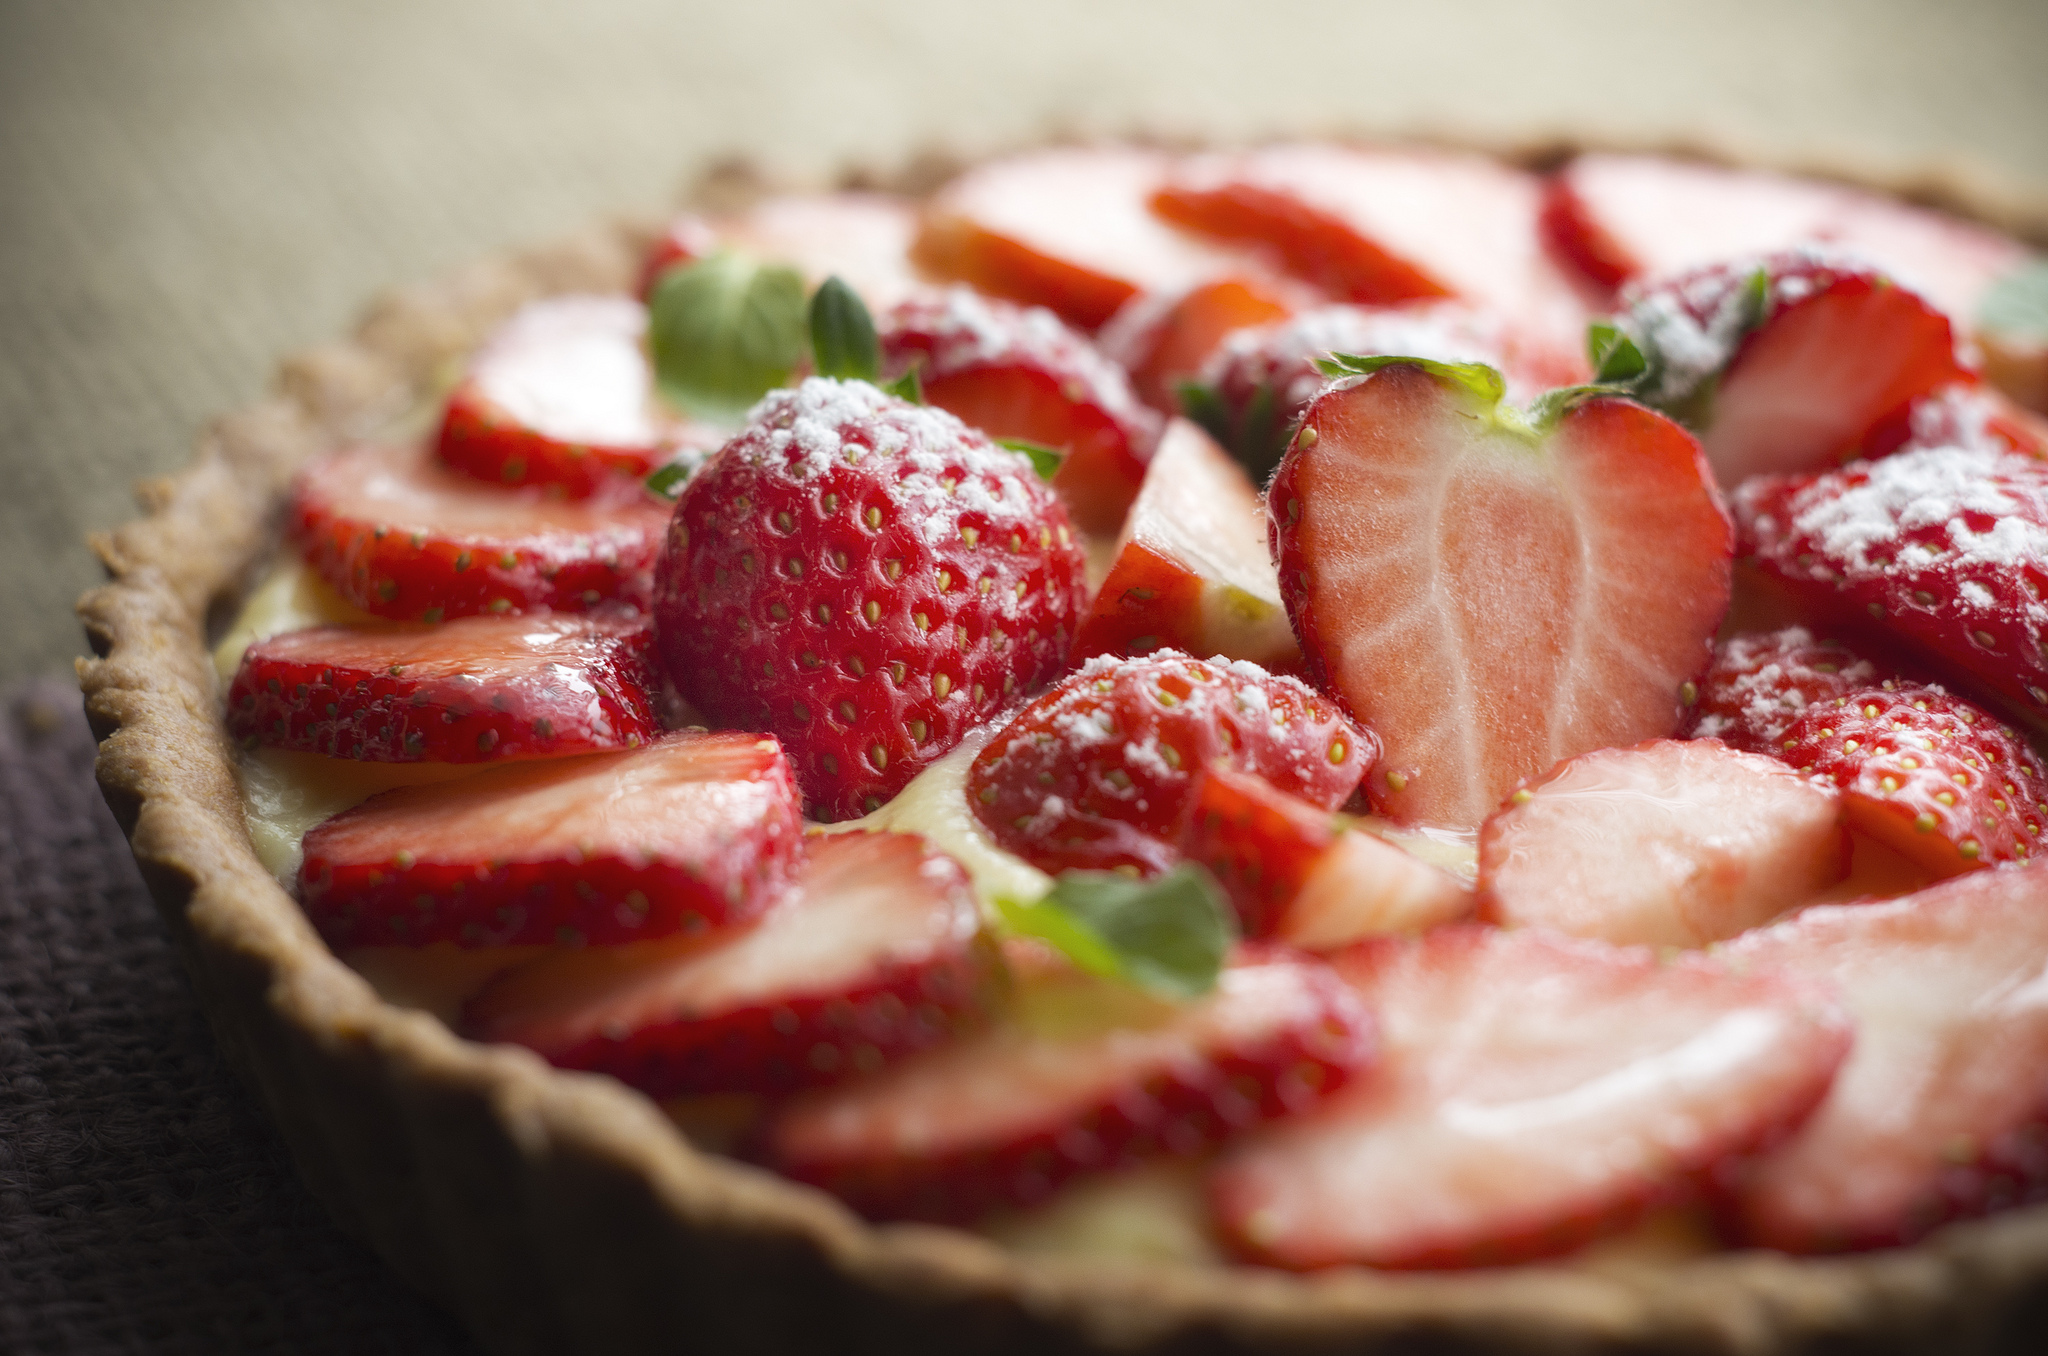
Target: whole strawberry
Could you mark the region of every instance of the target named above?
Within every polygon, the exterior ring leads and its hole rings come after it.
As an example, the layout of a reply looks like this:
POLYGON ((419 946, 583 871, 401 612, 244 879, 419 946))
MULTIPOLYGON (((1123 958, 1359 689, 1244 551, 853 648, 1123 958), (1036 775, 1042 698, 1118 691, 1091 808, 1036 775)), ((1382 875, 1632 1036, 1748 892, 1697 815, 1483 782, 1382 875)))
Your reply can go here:
POLYGON ((677 505, 656 574, 654 609, 659 657, 677 688, 716 723, 775 732, 788 747, 812 815, 828 819, 857 816, 877 807, 973 727, 1060 672, 1086 598, 1083 555, 1064 509, 1024 456, 1004 450, 948 413, 894 398, 863 382, 815 378, 763 398, 743 431, 692 479, 677 505))

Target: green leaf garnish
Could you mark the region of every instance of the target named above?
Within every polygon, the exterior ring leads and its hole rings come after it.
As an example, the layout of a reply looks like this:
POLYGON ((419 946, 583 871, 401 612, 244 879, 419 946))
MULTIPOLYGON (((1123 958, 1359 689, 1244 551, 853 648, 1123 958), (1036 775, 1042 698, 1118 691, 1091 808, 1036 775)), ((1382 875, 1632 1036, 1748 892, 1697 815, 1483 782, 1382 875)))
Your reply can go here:
POLYGON ((1497 404, 1505 394, 1505 380, 1501 373, 1489 365, 1477 363, 1448 363, 1418 357, 1398 355, 1361 355, 1333 353, 1326 358, 1316 360, 1316 368, 1326 376, 1335 379, 1370 374, 1390 365, 1405 364, 1418 366, 1438 378, 1451 382, 1487 404, 1497 404))
POLYGON ((734 422, 762 395, 786 382, 803 357, 805 338, 805 287, 800 273, 786 266, 762 263, 727 250, 663 274, 650 299, 649 343, 658 388, 665 399, 697 417, 734 422))
POLYGON ((1069 871, 1061 874, 1051 892, 1032 904, 999 898, 996 905, 1010 930, 1048 942, 1090 973, 1119 979, 1161 996, 1183 1000, 1198 997, 1213 987, 1234 933, 1233 915, 1219 887, 1203 868, 1190 863, 1152 881, 1140 881, 1112 872, 1069 871))
POLYGON ((696 467, 680 462, 673 462, 659 468, 647 477, 643 483, 650 492, 671 501, 677 498, 683 485, 691 478, 696 467))
POLYGON ((864 301, 837 275, 827 278, 810 300, 809 331, 815 370, 819 376, 875 382, 880 371, 880 351, 875 326, 864 301))
POLYGON ((886 393, 916 405, 925 405, 925 401, 921 379, 921 360, 895 380, 880 384, 880 389, 886 393))
POLYGON ((1235 440, 1220 398, 1211 386, 1193 379, 1182 379, 1174 384, 1174 393, 1179 407, 1184 416, 1199 425, 1222 446, 1230 448, 1235 440))
POLYGON ((1041 479, 1049 481, 1056 475, 1065 458, 1065 454, 1058 449, 1022 438, 997 438, 996 442, 1005 449, 1027 456, 1041 479))
POLYGON ((1567 411, 1589 399, 1613 396, 1638 398, 1635 388, 1627 384, 1597 382, 1592 384, 1553 389, 1540 395, 1527 406, 1526 417, 1528 424, 1540 434, 1547 434, 1567 411))
POLYGON ((1978 312, 1978 328, 1997 334, 2037 340, 2048 340, 2048 258, 2035 260, 1998 279, 1984 297, 1978 312))
POLYGON ((1588 351, 1596 384, 1612 384, 1625 383, 1643 375, 1648 370, 1648 361, 1633 339, 1619 327, 1607 321, 1595 321, 1588 328, 1588 351))

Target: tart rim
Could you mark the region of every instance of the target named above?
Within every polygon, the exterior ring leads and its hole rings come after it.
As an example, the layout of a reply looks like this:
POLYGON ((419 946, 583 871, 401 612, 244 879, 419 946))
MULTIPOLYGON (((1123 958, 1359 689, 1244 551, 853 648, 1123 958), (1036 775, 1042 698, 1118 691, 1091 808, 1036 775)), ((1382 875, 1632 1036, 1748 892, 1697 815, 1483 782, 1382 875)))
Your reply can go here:
MULTIPOLYGON (((77 605, 95 655, 77 666, 99 752, 95 770, 228 1059, 263 1098, 305 1181, 336 1221, 498 1351, 658 1349, 684 1334, 734 1349, 835 1350, 887 1341, 1047 1352, 1211 1347, 1276 1351, 1409 1337, 1471 1350, 1551 1349, 1570 1343, 1744 1352, 1848 1336, 1916 1337, 1934 1350, 1972 1333, 1988 1341, 2048 1290, 2048 1204, 1948 1226, 1911 1248, 1810 1259, 1758 1251, 1576 1268, 1532 1264, 1498 1271, 1400 1274, 1355 1270, 1300 1276, 1245 1267, 1027 1257, 966 1233, 917 1225, 868 1225, 821 1192, 692 1148, 649 1099, 605 1077, 554 1070, 528 1050, 465 1042, 433 1016, 388 1005, 330 952, 251 848, 206 634, 209 619, 236 602, 277 543, 282 496, 303 460, 366 435, 432 391, 458 360, 521 302, 564 291, 628 291, 657 221, 618 217, 547 245, 497 256, 377 299, 351 337, 285 359, 274 395, 216 422, 186 470, 137 487, 144 516, 91 540, 111 579, 77 605)), ((1803 171, 1933 205, 2048 243, 2048 204, 1955 169, 1900 174, 1808 165, 1803 171)), ((1556 138, 1513 146, 1442 142, 1532 166, 1581 150, 1649 151, 1740 166, 1763 160, 1700 142, 1624 146, 1556 138)), ((722 207, 760 192, 763 176, 742 164, 714 172, 693 198, 722 207)), ((894 177, 852 176, 861 187, 921 188, 953 163, 925 156, 894 177)))

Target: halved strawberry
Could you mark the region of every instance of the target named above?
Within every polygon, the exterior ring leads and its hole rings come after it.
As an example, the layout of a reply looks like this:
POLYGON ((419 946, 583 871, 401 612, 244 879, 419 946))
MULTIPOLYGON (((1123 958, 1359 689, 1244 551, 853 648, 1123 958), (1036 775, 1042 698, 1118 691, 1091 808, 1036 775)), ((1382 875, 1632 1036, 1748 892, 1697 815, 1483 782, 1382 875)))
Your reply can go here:
POLYGON ((1845 877, 1850 863, 1841 798, 1771 758, 1737 751, 1709 740, 1656 740, 1627 749, 1603 749, 1578 756, 1514 793, 1509 803, 1487 820, 1480 833, 1478 894, 1481 917, 1505 926, 1536 926, 1622 944, 1696 947, 1738 934, 1812 899, 1845 877))
POLYGON ((515 315, 473 358, 467 374, 450 394, 437 439, 440 460, 483 480, 506 485, 549 485, 572 498, 588 497, 620 473, 641 478, 682 442, 708 449, 723 440, 715 431, 658 415, 653 400, 651 371, 642 343, 647 321, 645 307, 624 297, 569 296, 533 303, 515 315))
POLYGON ((1121 1168, 1154 1156, 1191 1156, 1243 1129, 1312 1106, 1372 1062, 1373 1022, 1355 996, 1321 962, 1247 945, 1223 968, 1214 991, 1186 1004, 1166 1004, 1091 978, 1048 976, 1028 986, 1012 1019, 864 1078, 801 1096, 770 1120, 757 1149, 783 1175, 825 1187, 870 1216, 970 1220, 996 1206, 1035 1203, 1077 1173, 1121 1168))
POLYGON ((2048 723, 2048 516, 2048 463, 1993 448, 1948 446, 1906 452, 1816 475, 1763 478, 1741 488, 1732 498, 1742 552, 1816 611, 1878 624, 1887 635, 1906 641, 1933 665, 2000 697, 2014 714, 2036 724, 2048 723))
POLYGON ((1770 632, 1735 635, 1717 645, 1709 670, 1700 681, 1688 737, 1717 739, 1736 750, 1777 755, 1786 730, 1806 706, 1894 682, 1895 670, 1872 661, 1843 641, 1818 637, 1801 625, 1770 632))
POLYGON ((1195 376, 1212 353, 1232 333, 1282 320, 1298 311, 1309 291, 1274 280, 1248 276, 1210 279, 1174 292, 1138 295, 1118 311, 1096 336, 1103 353, 1129 371, 1134 390, 1153 408, 1170 414, 1180 410, 1176 389, 1178 382, 1195 376))
POLYGON ((1114 534, 1139 490, 1160 435, 1160 416, 1137 399, 1124 372, 1050 311, 983 297, 962 286, 902 303, 882 319, 879 336, 885 372, 893 376, 917 368, 925 399, 993 437, 1022 439, 1064 452, 1053 484, 1084 531, 1114 534))
POLYGON ((1170 422, 1147 471, 1144 487, 1126 518, 1111 567, 1076 635, 1073 652, 1076 661, 1098 654, 1135 655, 1162 648, 1246 660, 1274 670, 1298 668, 1301 655, 1281 604, 1276 575, 1267 550, 1263 506, 1242 469, 1194 424, 1176 418, 1170 422))
POLYGON ((525 1044, 561 1067, 607 1072, 655 1097, 726 1092, 776 1094, 857 1072, 872 1072, 884 1062, 937 1043, 980 1013, 997 958, 981 937, 981 914, 963 870, 913 835, 848 833, 806 839, 791 890, 750 926, 615 947, 558 950, 500 977, 466 1006, 464 1028, 475 1039, 525 1044))
POLYGON ((1625 290, 1626 324, 1651 364, 1645 394, 1695 427, 1721 485, 1731 488, 1751 475, 1817 470, 1850 454, 1918 397, 1971 377, 1957 362, 1951 322, 1923 299, 1853 258, 1821 251, 1799 250, 1722 262, 1625 290))
POLYGON ((722 242, 751 256, 796 267, 813 289, 830 276, 838 276, 856 291, 874 312, 894 306, 926 284, 910 255, 919 227, 918 208, 910 200, 890 194, 861 191, 823 193, 771 195, 715 223, 722 242))
POLYGON ((517 490, 487 485, 440 466, 413 448, 359 447, 317 461, 300 473, 290 511, 290 525, 308 562, 346 600, 381 617, 428 621, 479 613, 550 609, 578 611, 612 598, 644 606, 668 509, 630 479, 618 478, 586 499, 568 502, 534 488, 517 490))
POLYGON ((1122 868, 1154 875, 1177 861, 1180 824, 1200 773, 1219 758, 1331 810, 1346 800, 1375 759, 1378 745, 1304 684, 1242 662, 1201 662, 1172 650, 1134 659, 1095 658, 1016 715, 977 755, 965 782, 969 803, 998 844, 1048 871, 1122 868))
POLYGON ((467 762, 534 758, 633 747, 658 736, 651 631, 643 622, 592 618, 466 617, 438 625, 331 625, 289 632, 258 641, 246 650, 226 698, 229 733, 267 746, 372 761, 467 762))
POLYGON ((1310 672, 1383 742, 1385 752, 1367 787, 1375 805, 1397 819, 1474 827, 1521 781, 1577 753, 1674 733, 1729 599, 1730 531, 1695 440, 1670 420, 1618 398, 1584 398, 1539 427, 1499 407, 1497 373, 1398 362, 1333 386, 1311 405, 1267 495, 1281 588, 1310 672))
POLYGON ((1826 1100, 1790 1141, 1731 1181, 1729 1217, 1742 1241, 1800 1253, 1909 1244, 1950 1219, 2041 1199, 2048 1191, 2048 1009, 2039 996, 2048 961, 2048 865, 1973 874, 1897 900, 1811 908, 1788 921, 1730 943, 1720 954, 1732 961, 1830 984, 1858 1025, 1854 1047, 1826 1100))
POLYGON ((1520 327, 1546 336, 1562 355, 1576 363, 1586 313, 1570 282, 1542 249, 1537 228, 1542 186, 1531 176, 1489 158, 1432 151, 1352 148, 1318 144, 1292 144, 1186 161, 1152 200, 1165 218, 1226 240, 1272 246, 1297 274, 1337 298, 1377 305, 1454 296, 1501 311, 1520 327))
POLYGON ((2048 785, 2036 756, 2013 732, 1977 706, 1934 687, 1892 683, 1882 688, 1868 688, 1809 705, 1786 729, 1775 753, 1788 765, 1840 787, 1849 822, 1935 874, 1944 876, 2029 857, 2048 817, 2048 785))
POLYGON ((1471 888, 1455 877, 1366 832, 1348 828, 1342 817, 1280 790, 1262 778, 1219 764, 1208 769, 1190 806, 1180 845, 1184 857, 1208 867, 1229 894, 1244 932, 1316 951, 1332 950, 1377 934, 1419 931, 1466 915, 1474 902, 1471 888))
POLYGON ((1098 328, 1136 294, 1173 291, 1205 278, 1244 272, 1244 256, 1209 244, 1155 217, 1147 203, 1173 165, 1167 155, 1132 147, 1048 149, 982 163, 944 186, 927 205, 914 252, 920 264, 939 277, 964 281, 984 293, 1048 307, 1084 330, 1098 328))
POLYGON ((558 941, 616 943, 697 931, 752 918, 781 892, 798 851, 799 822, 793 777, 776 741, 755 735, 678 733, 628 752, 498 765, 461 780, 387 791, 316 826, 305 836, 300 898, 315 925, 334 947, 453 941, 469 947, 558 941))
POLYGON ((1451 926, 1412 940, 1380 938, 1331 959, 1380 1020, 1386 1052, 1381 1067, 1312 1112, 1266 1131, 1227 1152, 1211 1175, 1211 1196, 1225 1235, 1259 1261, 1298 1270, 1351 1263, 1395 1269, 1491 1265, 1558 1253, 1625 1225, 1651 1206, 1687 1196, 1701 1176, 1783 1135, 1818 1103, 1851 1041, 1847 1023, 1805 989, 1761 969, 1741 975, 1698 955, 1662 962, 1648 948, 1621 948, 1529 930, 1451 926))
POLYGON ((660 565, 655 617, 661 661, 678 689, 716 722, 773 731, 790 747, 813 814, 846 819, 876 809, 974 727, 1060 673, 1086 597, 1083 557, 1065 509, 1024 456, 999 448, 946 411, 897 400, 868 383, 814 378, 764 398, 749 426, 691 479, 677 506, 660 565))

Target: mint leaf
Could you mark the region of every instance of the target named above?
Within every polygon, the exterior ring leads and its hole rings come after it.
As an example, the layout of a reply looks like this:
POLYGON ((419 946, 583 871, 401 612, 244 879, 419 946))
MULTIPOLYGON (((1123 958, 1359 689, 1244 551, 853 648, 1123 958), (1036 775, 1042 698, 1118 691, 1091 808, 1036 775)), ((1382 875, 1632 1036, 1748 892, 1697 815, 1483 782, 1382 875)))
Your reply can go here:
POLYGON ((1390 365, 1407 364, 1418 366, 1440 379, 1458 386, 1487 404, 1497 404, 1505 393, 1505 380, 1499 371, 1483 363, 1447 363, 1418 357, 1397 355, 1361 355, 1333 353, 1329 357, 1316 360, 1316 368, 1326 376, 1335 379, 1358 375, 1368 375, 1390 365))
POLYGON ((1631 337, 1619 327, 1609 322, 1595 321, 1588 328, 1588 351, 1596 383, 1611 384, 1628 382, 1644 374, 1648 367, 1647 359, 1631 337))
POLYGON ((672 501, 678 497, 682 488, 692 476, 695 468, 685 463, 675 462, 661 467, 648 476, 643 483, 651 493, 672 501))
POLYGON ((2048 259, 2037 259, 1996 280, 1985 296, 1978 311, 1978 328, 2000 335, 2035 340, 2048 340, 2048 259))
POLYGON ((912 365, 900 378, 880 384, 880 388, 886 393, 913 404, 922 405, 926 404, 921 381, 921 361, 912 365))
POLYGON ((1091 973, 1117 978, 1164 997, 1192 1000, 1213 987, 1234 933, 1233 918, 1223 894, 1205 869, 1186 863, 1164 876, 1145 882, 1110 872, 1071 871, 1062 873, 1051 892, 1033 904, 999 899, 997 908, 1012 931, 1046 940, 1091 973))
POLYGON ((650 298, 649 344, 657 383, 663 397, 689 413, 712 420, 735 422, 761 395, 785 383, 803 357, 805 318, 804 284, 800 274, 785 266, 760 263, 727 250, 665 273, 650 298))
POLYGON ((864 301, 837 275, 827 278, 810 300, 809 329, 815 371, 821 376, 875 382, 880 370, 880 352, 875 326, 864 301))
POLYGON ((1174 392, 1180 411, 1189 419, 1199 425, 1221 445, 1227 448, 1232 446, 1234 438, 1225 409, 1219 396, 1212 387, 1192 379, 1184 379, 1175 383, 1174 392))
POLYGON ((1055 476, 1064 460, 1065 454, 1058 449, 1020 438, 997 438, 996 442, 1006 449, 1023 455, 1030 459, 1035 470, 1041 479, 1049 481, 1055 476))
POLYGON ((1586 400, 1610 396, 1638 398, 1633 386, 1608 382, 1597 383, 1555 389, 1545 392, 1529 404, 1526 414, 1528 423, 1540 434, 1547 434, 1565 413, 1586 400))

